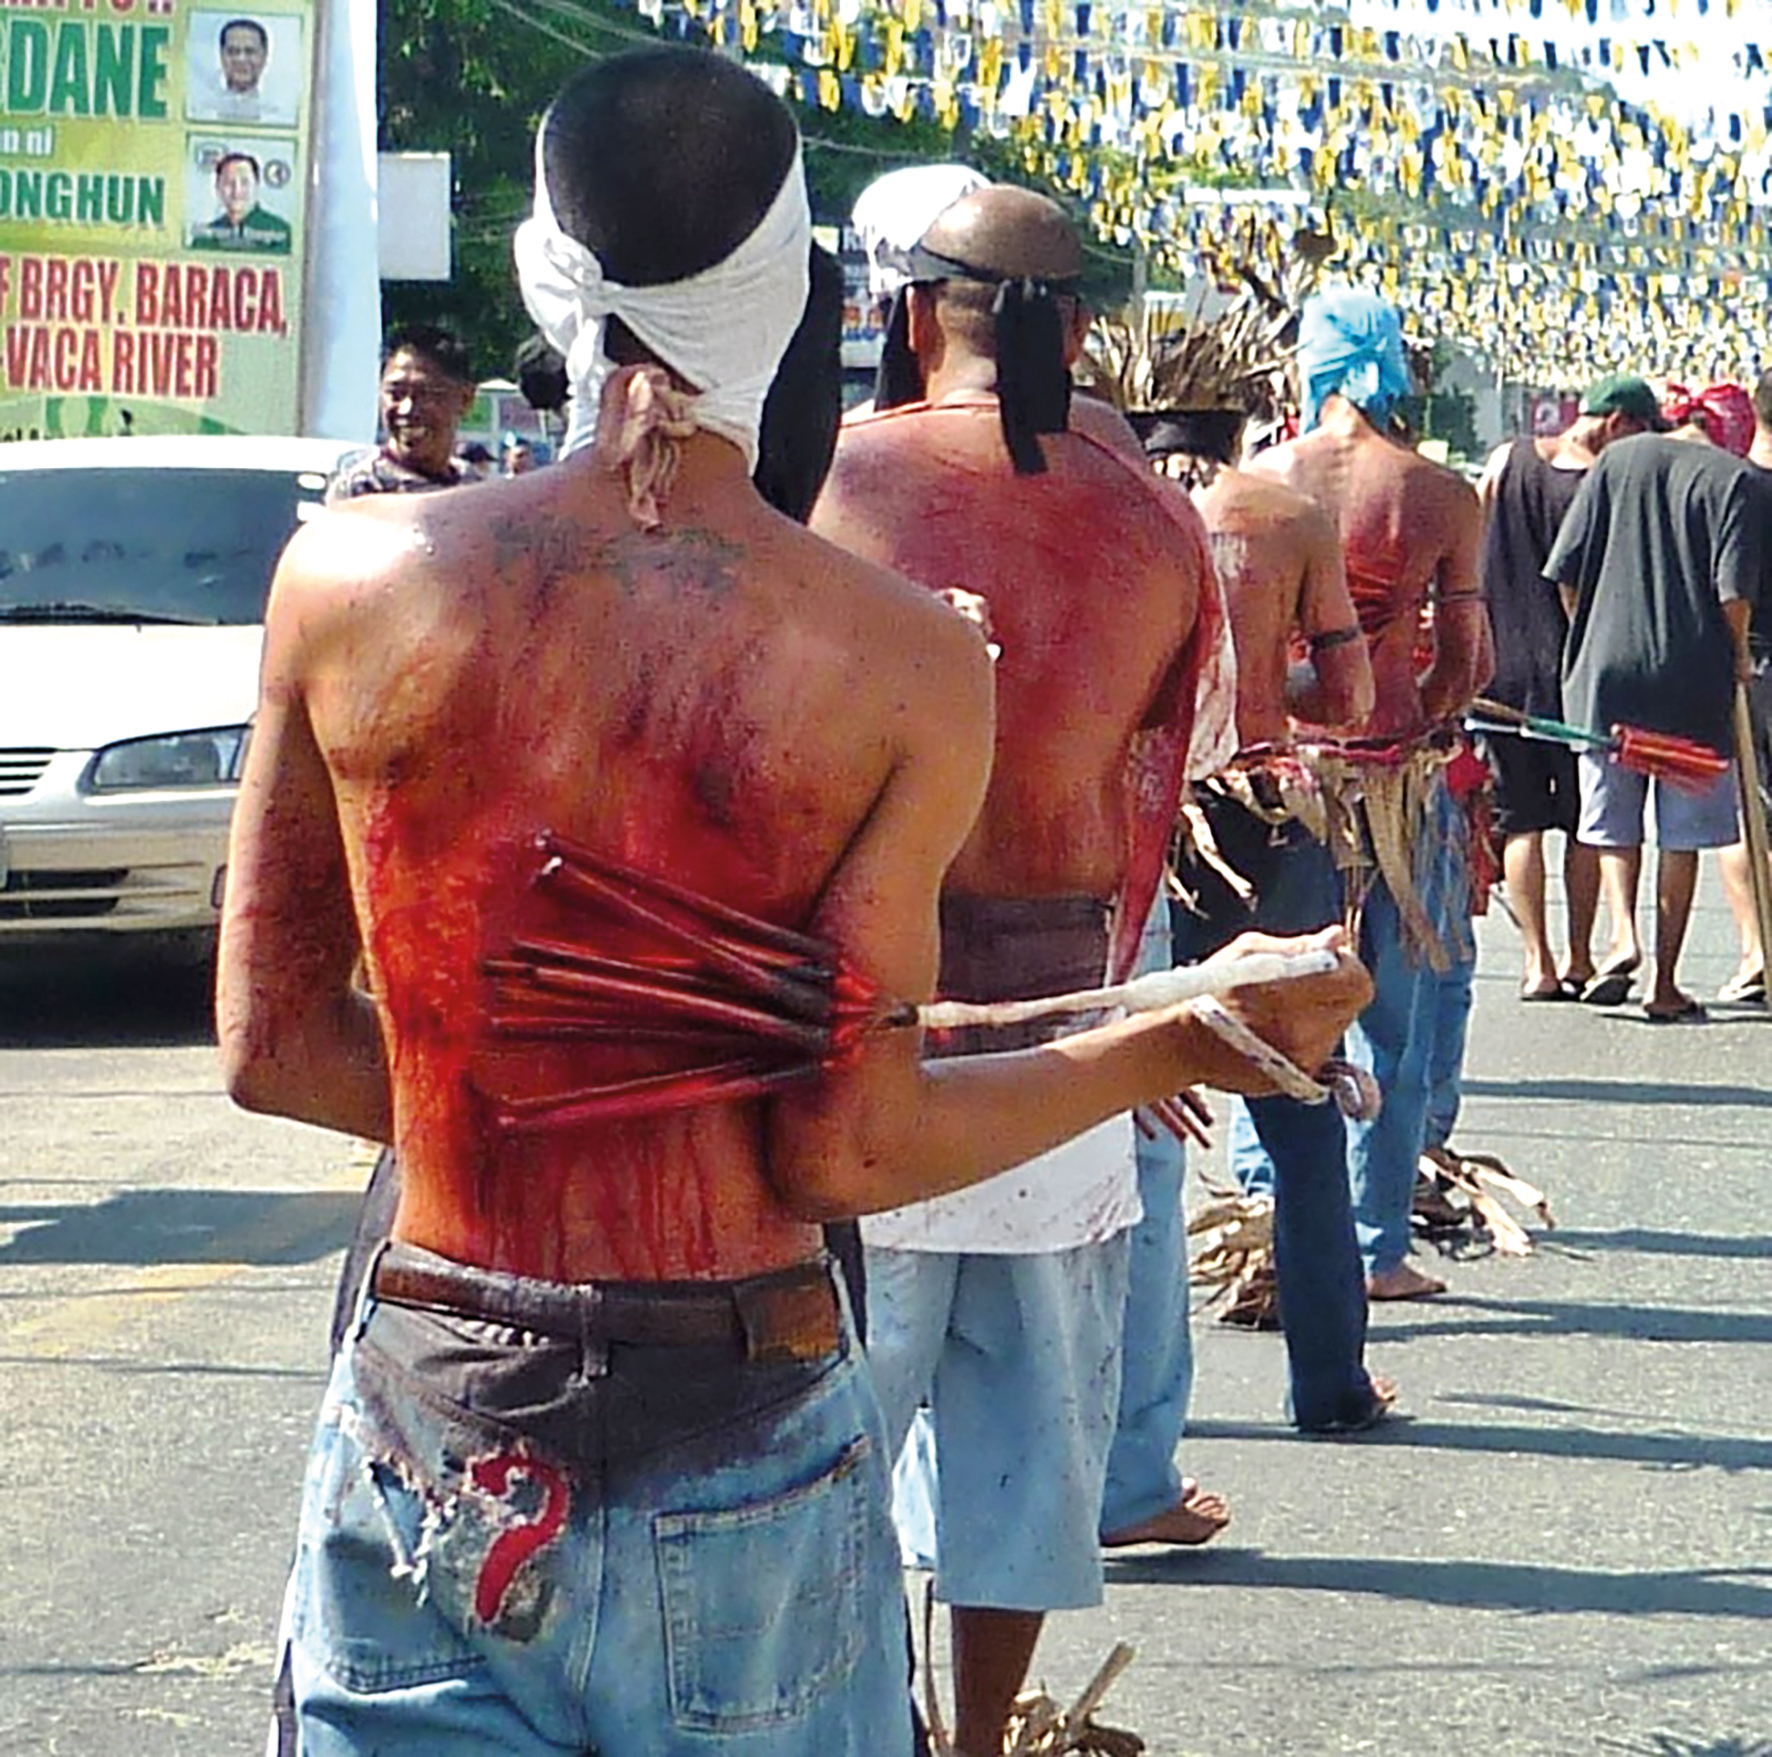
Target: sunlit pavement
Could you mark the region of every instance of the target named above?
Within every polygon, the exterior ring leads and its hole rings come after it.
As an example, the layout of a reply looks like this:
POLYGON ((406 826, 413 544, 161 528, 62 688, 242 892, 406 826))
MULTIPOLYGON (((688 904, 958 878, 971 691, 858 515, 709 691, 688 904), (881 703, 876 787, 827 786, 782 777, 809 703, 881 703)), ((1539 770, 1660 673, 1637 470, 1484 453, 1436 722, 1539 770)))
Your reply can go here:
MULTIPOLYGON (((1547 1190, 1560 1225, 1529 1259, 1428 1260, 1452 1282, 1446 1299, 1377 1313, 1371 1363, 1402 1381, 1405 1418, 1356 1441, 1302 1442, 1283 1425, 1280 1341, 1196 1320, 1199 1367, 1185 1469, 1233 1497, 1235 1525, 1205 1551, 1124 1551, 1110 1560, 1107 1606, 1054 1619, 1035 1672, 1061 1700, 1075 1695, 1118 1639, 1138 1649, 1100 1718, 1142 1732, 1154 1754, 1574 1754, 1734 1757, 1772 1753, 1772 1244, 1762 1206, 1772 1192, 1772 1022, 1764 1012, 1718 1008, 1707 1027, 1648 1027, 1634 1012, 1518 1004, 1515 933, 1500 914, 1486 921, 1461 1144, 1501 1156, 1547 1190)), ((364 1173, 340 1138, 236 1113, 221 1094, 199 973, 89 969, 25 978, 0 965, 0 1402, 0 1755, 212 1757, 258 1749, 275 1620, 307 1441, 322 1385, 329 1294, 364 1173)), ((1711 994, 1733 968, 1733 932, 1708 869, 1687 966, 1693 988, 1711 994)))

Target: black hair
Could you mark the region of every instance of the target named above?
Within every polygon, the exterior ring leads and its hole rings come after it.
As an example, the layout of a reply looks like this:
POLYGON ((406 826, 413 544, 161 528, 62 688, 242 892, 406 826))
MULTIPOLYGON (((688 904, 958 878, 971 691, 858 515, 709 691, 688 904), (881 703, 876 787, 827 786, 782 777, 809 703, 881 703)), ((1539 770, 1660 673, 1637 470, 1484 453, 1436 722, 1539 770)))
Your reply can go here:
POLYGON ((594 252, 611 279, 638 287, 682 280, 725 260, 755 229, 774 203, 792 162, 798 134, 788 110, 751 72, 711 50, 658 46, 610 57, 584 68, 558 95, 543 121, 541 157, 550 204, 561 229, 594 252))
POLYGON ((763 497, 783 515, 803 523, 810 516, 834 454, 842 409, 841 342, 845 296, 843 269, 835 257, 814 243, 811 249, 809 295, 801 320, 778 367, 763 408, 754 483, 763 497))
POLYGON ((493 452, 482 442, 476 440, 468 443, 461 449, 460 455, 463 461, 476 465, 490 464, 495 461, 493 452))
POLYGON ((1130 411, 1127 418, 1140 439, 1147 455, 1154 460, 1176 455, 1232 467, 1240 460, 1242 436, 1249 417, 1242 408, 1227 406, 1130 411))
POLYGON ((237 150, 230 150, 216 161, 213 168, 213 175, 218 184, 223 171, 232 163, 243 163, 251 167, 255 181, 262 181, 262 172, 260 164, 256 157, 249 153, 237 150))
POLYGON ((256 32, 261 48, 269 51, 269 37, 267 28, 261 21, 252 18, 238 17, 229 20, 223 24, 218 34, 218 46, 225 49, 228 31, 243 28, 256 32))
POLYGON ((469 350, 460 338, 450 331, 435 325, 414 324, 389 332, 382 355, 383 368, 401 351, 412 353, 459 385, 473 387, 477 380, 469 350))

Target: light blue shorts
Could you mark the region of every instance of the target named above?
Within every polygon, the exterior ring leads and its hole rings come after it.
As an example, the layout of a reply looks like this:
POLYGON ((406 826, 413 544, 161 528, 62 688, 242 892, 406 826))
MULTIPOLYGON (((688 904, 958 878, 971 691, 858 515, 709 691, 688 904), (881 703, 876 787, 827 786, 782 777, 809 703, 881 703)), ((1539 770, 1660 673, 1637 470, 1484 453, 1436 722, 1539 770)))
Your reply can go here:
POLYGON ((884 1428, 859 1349, 847 1333, 835 1354, 814 1362, 737 1366, 709 1347, 610 1347, 604 1360, 576 1343, 456 1315, 394 1308, 367 1299, 362 1325, 338 1356, 305 1483, 298 1556, 285 1608, 301 1757, 582 1756, 587 1751, 667 1757, 873 1757, 910 1749, 903 1584, 887 1508, 884 1428), (522 1438, 488 1404, 522 1414, 522 1438), (528 1431, 557 1432, 561 1451, 530 1440, 528 1431))
POLYGON ((894 1449, 903 1446, 895 1479, 894 1514, 907 1563, 934 1568, 937 1597, 950 1604, 1036 1612, 1092 1607, 1103 1597, 1098 1523, 1117 1412, 1131 1233, 1102 1242, 1044 1255, 953 1254, 868 1248, 869 1361, 894 1449), (928 1422, 903 1445, 923 1402, 928 1422))
POLYGON ((1703 791, 1696 794, 1624 768, 1608 757, 1584 751, 1579 758, 1580 815, 1578 841, 1602 848, 1638 848, 1645 842, 1645 806, 1653 790, 1656 846, 1668 851, 1693 851, 1730 846, 1741 838, 1734 765, 1703 791))

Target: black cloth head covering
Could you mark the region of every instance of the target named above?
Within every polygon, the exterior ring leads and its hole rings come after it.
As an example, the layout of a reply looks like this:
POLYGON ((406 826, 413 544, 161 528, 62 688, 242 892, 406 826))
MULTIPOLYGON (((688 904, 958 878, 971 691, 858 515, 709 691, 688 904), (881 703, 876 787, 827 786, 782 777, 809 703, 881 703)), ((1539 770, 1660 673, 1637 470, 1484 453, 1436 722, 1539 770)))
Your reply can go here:
POLYGON ((1237 443, 1247 419, 1243 409, 1211 407, 1127 411, 1127 418, 1141 442, 1146 455, 1154 460, 1177 454, 1206 458, 1228 465, 1236 463, 1237 443))
POLYGON ((926 388, 920 364, 910 346, 908 328, 908 286, 903 286, 894 294, 880 358, 876 370, 874 401, 876 409, 888 409, 923 400, 926 388))
MULTIPOLYGON (((997 287, 992 309, 996 330, 997 393, 1004 441, 1018 474, 1042 474, 1047 466, 1037 438, 1041 434, 1067 431, 1071 388, 1070 374, 1064 362, 1065 318, 1059 301, 1076 293, 1075 279, 1010 276, 917 246, 911 253, 911 285, 929 285, 948 280, 963 280, 997 287)), ((876 377, 876 408, 887 409, 918 400, 926 393, 922 373, 909 344, 907 287, 896 296, 876 377)))
POLYGON ((834 454, 842 410, 841 340, 845 294, 842 267, 831 254, 815 244, 811 247, 809 293, 801 321, 783 356, 763 406, 754 483, 764 498, 786 516, 804 524, 810 515, 834 454))
POLYGON ((566 374, 564 356, 538 332, 531 335, 516 350, 513 363, 515 377, 522 395, 531 408, 539 412, 562 413, 569 399, 570 390, 566 374))

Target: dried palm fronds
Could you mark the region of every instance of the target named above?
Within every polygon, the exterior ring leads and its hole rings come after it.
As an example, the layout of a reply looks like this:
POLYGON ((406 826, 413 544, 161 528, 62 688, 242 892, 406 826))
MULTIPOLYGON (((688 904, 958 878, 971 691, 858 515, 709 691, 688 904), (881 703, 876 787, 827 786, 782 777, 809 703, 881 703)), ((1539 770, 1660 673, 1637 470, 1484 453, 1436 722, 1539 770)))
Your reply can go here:
POLYGON ((1342 248, 1329 217, 1289 233, 1251 212, 1241 223, 1229 226, 1220 241, 1202 246, 1198 263, 1204 275, 1198 291, 1185 303, 1147 298, 1141 310, 1096 319, 1077 370, 1081 382, 1123 410, 1240 409, 1259 421, 1272 418, 1286 397, 1285 379, 1294 350, 1300 309, 1342 248))
POLYGON ((1462 1154, 1445 1147, 1428 1147, 1421 1156, 1414 1208, 1416 1223, 1429 1233, 1445 1233, 1467 1229, 1474 1234, 1485 1234, 1497 1253, 1516 1256, 1532 1254, 1533 1237, 1503 1203, 1502 1197, 1535 1215, 1548 1230, 1556 1225, 1544 1192, 1513 1173, 1498 1157, 1486 1154, 1462 1154))
POLYGON ((1244 1328, 1277 1329, 1279 1320, 1274 1260, 1274 1204, 1271 1197, 1209 1188, 1210 1200, 1189 1218, 1188 1235, 1193 1244, 1190 1268, 1191 1284, 1206 1290, 1202 1303, 1207 1309, 1218 1308, 1220 1321, 1244 1328))
POLYGON ((1132 1661, 1135 1649, 1123 1642, 1117 1643, 1099 1670, 1068 1711, 1042 1691, 1026 1691, 1016 1699, 1003 1745, 1004 1757, 1060 1757, 1069 1752, 1085 1757, 1140 1757, 1146 1750, 1144 1739, 1129 1731, 1096 1724, 1092 1716, 1114 1681, 1132 1661))
POLYGON ((1284 372, 1290 352, 1274 340, 1275 323, 1251 301, 1238 297, 1212 317, 1206 316, 1206 301, 1218 295, 1202 294, 1189 308, 1151 307, 1142 315, 1103 315, 1096 319, 1077 370, 1081 382, 1123 410, 1243 408, 1260 410, 1268 401, 1275 375, 1284 372))
MULTIPOLYGON (((1070 1752, 1084 1757, 1141 1757, 1147 1746, 1137 1734, 1096 1724, 1092 1717, 1111 1687, 1135 1656, 1134 1648, 1119 1642, 1068 1711, 1042 1691, 1026 1691, 1016 1698, 1002 1744, 1003 1757, 1061 1757, 1070 1752)), ((946 1726, 928 1657, 933 1648, 934 1600, 932 1583, 925 1586, 923 1607, 924 1707, 931 1757, 954 1757, 954 1747, 946 1726)))

